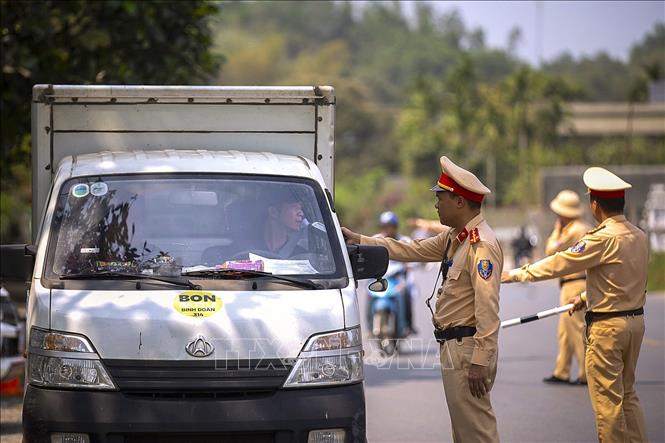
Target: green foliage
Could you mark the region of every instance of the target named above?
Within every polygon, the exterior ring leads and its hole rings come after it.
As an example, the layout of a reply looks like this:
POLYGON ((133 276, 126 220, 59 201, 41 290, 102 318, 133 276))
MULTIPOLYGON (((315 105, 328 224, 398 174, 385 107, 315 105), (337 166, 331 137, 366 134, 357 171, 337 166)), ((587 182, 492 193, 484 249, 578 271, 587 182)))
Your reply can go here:
POLYGON ((31 1, 1 0, 0 5, 1 11, 2 78, 1 82, 2 96, 0 108, 2 115, 2 154, 1 163, 2 189, 1 236, 15 238, 18 227, 25 226, 23 216, 17 217, 17 213, 24 214, 27 200, 21 200, 14 191, 18 188, 22 194, 29 190, 30 151, 25 141, 30 129, 31 87, 38 83, 110 84, 207 84, 213 79, 223 58, 210 52, 213 37, 208 26, 209 18, 217 12, 217 6, 206 1, 179 2, 175 1, 156 2, 121 0, 89 2, 83 0, 35 2, 31 1))
POLYGON ((335 189, 335 203, 338 216, 343 222, 343 224, 354 227, 361 227, 366 228, 371 225, 371 221, 375 218, 377 196, 380 192, 384 184, 387 175, 385 170, 379 167, 360 172, 358 174, 349 176, 345 181, 338 183, 335 189))
POLYGON ((653 31, 646 35, 643 40, 632 48, 630 56, 630 65, 638 69, 642 70, 649 80, 662 80, 665 76, 665 51, 662 49, 665 44, 665 23, 659 23, 654 26, 653 31))
POLYGON ((559 75, 583 89, 585 98, 592 101, 647 101, 647 82, 665 79, 665 23, 660 23, 655 25, 652 31, 631 49, 629 64, 613 58, 602 52, 590 57, 583 57, 578 60, 574 59, 570 54, 564 54, 552 61, 544 64, 543 70, 552 74, 559 75))
MULTIPOLYGON (((482 29, 470 29, 457 11, 442 13, 427 2, 412 3, 412 15, 407 17, 405 3, 395 2, 280 2, 222 3, 215 44, 228 58, 219 78, 225 84, 334 84, 338 100, 336 128, 336 169, 337 195, 345 223, 373 227, 376 214, 389 208, 402 216, 432 216, 431 195, 426 192, 439 174, 438 157, 444 154, 479 175, 493 190, 489 204, 519 203, 523 205, 537 203, 538 168, 550 165, 612 161, 659 161, 658 140, 634 140, 627 149, 625 140, 599 140, 586 147, 561 142, 556 130, 566 117, 563 102, 581 100, 626 100, 630 91, 629 79, 639 69, 603 54, 578 60, 566 55, 538 70, 528 66, 513 55, 521 37, 520 29, 511 30, 506 48, 487 48, 482 29), (376 167, 387 175, 377 179, 376 167)), ((634 49, 635 59, 662 47, 657 29, 634 49)))
POLYGON ((648 268, 648 272, 647 291, 653 292, 658 291, 665 291, 665 253, 651 252, 648 268))
MULTIPOLYGON (((29 162, 23 161, 14 161, 3 166, 0 181, 0 237, 3 243, 15 243, 28 240, 30 235, 32 190, 31 185, 31 166, 29 162)), ((30 134, 26 134, 19 145, 13 151, 17 158, 30 158, 31 142, 30 134)))
POLYGON ((523 66, 496 86, 478 81, 473 58, 464 57, 443 82, 432 80, 421 82, 414 90, 407 105, 400 115, 396 133, 402 145, 401 154, 403 170, 410 178, 425 172, 432 177, 437 177, 439 165, 431 160, 444 153, 481 177, 486 177, 486 181, 495 192, 496 203, 510 203, 516 201, 533 203, 538 194, 531 191, 538 185, 534 168, 555 161, 556 157, 549 148, 556 139, 556 129, 564 117, 562 102, 574 98, 581 93, 563 80, 523 66))
POLYGON ((566 54, 535 70, 514 56, 522 31, 512 29, 505 48, 487 48, 483 29, 470 29, 456 10, 442 14, 431 3, 413 2, 410 16, 401 2, 302 1, 210 3, 206 1, 174 2, 115 1, 25 2, 2 0, 2 119, 2 236, 7 236, 6 221, 21 219, 11 215, 23 200, 13 189, 29 190, 29 109, 30 87, 35 83, 63 82, 86 83, 200 84, 215 82, 232 85, 330 84, 336 87, 336 200, 342 222, 356 228, 375 229, 376 215, 389 208, 402 217, 433 215, 430 187, 439 174, 438 157, 444 154, 476 173, 493 191, 488 204, 531 204, 537 202, 538 168, 549 165, 632 163, 665 163, 665 141, 661 138, 627 140, 614 138, 583 142, 559 139, 557 125, 566 119, 563 102, 584 100, 601 101, 646 100, 646 83, 665 74, 665 25, 659 24, 632 49, 629 64, 602 54, 576 59, 566 54), (24 170, 10 165, 25 164, 24 170))
POLYGON ((543 70, 554 75, 558 75, 570 81, 578 84, 585 92, 584 99, 592 101, 624 101, 628 99, 629 93, 629 84, 627 80, 630 76, 630 70, 628 66, 619 60, 612 58, 604 52, 591 57, 583 57, 577 61, 569 54, 564 54, 543 66, 543 70))

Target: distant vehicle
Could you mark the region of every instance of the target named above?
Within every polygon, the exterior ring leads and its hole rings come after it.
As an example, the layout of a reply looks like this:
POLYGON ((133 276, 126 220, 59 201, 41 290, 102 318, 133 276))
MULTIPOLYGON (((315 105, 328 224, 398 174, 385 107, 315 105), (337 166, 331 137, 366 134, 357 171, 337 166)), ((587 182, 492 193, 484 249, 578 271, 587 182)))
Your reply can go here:
POLYGON ((9 297, 8 293, 4 288, 0 288, 0 380, 2 382, 14 379, 21 375, 24 371, 25 361, 20 348, 22 329, 20 321, 15 306, 9 297))
POLYGON ((525 225, 520 228, 519 233, 511 242, 511 247, 513 252, 515 267, 523 266, 521 264, 528 263, 531 259, 532 252, 537 243, 538 239, 535 233, 535 229, 527 225, 525 225))

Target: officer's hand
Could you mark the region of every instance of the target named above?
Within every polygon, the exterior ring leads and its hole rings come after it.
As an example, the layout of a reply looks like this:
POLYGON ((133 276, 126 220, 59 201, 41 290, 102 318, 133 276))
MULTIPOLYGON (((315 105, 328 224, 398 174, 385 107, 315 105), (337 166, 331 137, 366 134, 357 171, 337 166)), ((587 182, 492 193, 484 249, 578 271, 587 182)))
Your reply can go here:
POLYGON ((340 228, 342 229, 343 236, 347 245, 359 244, 361 241, 361 235, 352 231, 345 227, 340 228))
POLYGON ((468 382, 471 393, 474 397, 481 398, 490 390, 490 383, 488 367, 474 364, 471 364, 468 375, 468 382))
POLYGON ((501 274, 501 283, 512 283, 512 281, 511 279, 508 271, 503 271, 501 274))
POLYGON ((572 308, 568 311, 569 315, 571 315, 575 312, 581 310, 585 307, 585 302, 581 299, 580 295, 575 297, 568 300, 569 305, 570 303, 574 304, 573 308, 572 308))

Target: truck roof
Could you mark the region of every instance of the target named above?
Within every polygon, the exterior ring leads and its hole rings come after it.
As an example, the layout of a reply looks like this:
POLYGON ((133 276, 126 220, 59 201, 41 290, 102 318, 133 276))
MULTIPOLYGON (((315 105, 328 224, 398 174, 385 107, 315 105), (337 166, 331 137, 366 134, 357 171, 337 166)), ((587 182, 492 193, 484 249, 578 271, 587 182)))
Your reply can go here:
POLYGON ((190 103, 229 102, 283 103, 324 100, 332 104, 335 100, 334 88, 330 86, 164 86, 142 85, 62 85, 40 84, 33 87, 33 102, 40 103, 55 103, 59 102, 70 103, 102 102, 113 103, 125 102, 136 103, 174 103, 181 102, 190 103))
POLYGON ((195 150, 167 150, 151 151, 135 150, 116 152, 108 151, 67 157, 62 160, 59 168, 68 171, 69 177, 116 174, 176 172, 215 173, 242 173, 247 174, 293 176, 316 179, 323 184, 323 180, 312 162, 304 157, 263 152, 243 152, 235 150, 223 151, 195 150))

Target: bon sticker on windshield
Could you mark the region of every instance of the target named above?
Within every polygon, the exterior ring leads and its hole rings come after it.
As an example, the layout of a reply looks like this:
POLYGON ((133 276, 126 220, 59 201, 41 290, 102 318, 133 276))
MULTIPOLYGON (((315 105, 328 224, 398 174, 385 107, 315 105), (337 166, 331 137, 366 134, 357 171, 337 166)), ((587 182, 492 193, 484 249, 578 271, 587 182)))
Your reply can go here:
POLYGON ((72 187, 71 190, 72 195, 77 198, 81 198, 86 196, 90 193, 90 189, 88 185, 83 183, 84 184, 77 184, 72 187))
POLYGON ((187 316, 200 318, 212 316, 221 310, 222 306, 222 301, 220 297, 209 292, 192 290, 179 293, 174 299, 173 305, 176 311, 187 316))

